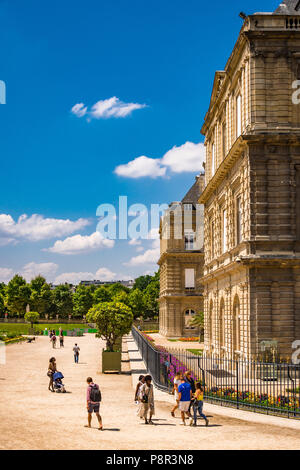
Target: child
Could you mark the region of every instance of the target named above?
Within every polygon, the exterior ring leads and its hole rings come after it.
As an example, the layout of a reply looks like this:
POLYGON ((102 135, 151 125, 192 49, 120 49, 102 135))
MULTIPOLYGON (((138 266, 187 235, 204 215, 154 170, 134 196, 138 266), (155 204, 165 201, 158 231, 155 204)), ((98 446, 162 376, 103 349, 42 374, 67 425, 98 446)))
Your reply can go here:
POLYGON ((204 419, 206 423, 206 427, 207 426, 209 425, 209 421, 202 411, 203 409, 203 400, 204 390, 200 382, 196 384, 196 391, 194 395, 195 400, 194 401, 193 406, 194 410, 194 424, 192 420, 191 421, 190 425, 193 426, 197 426, 197 412, 199 412, 200 417, 204 419))
POLYGON ((65 387, 63 383, 62 382, 62 378, 64 378, 62 374, 60 372, 56 372, 53 376, 54 380, 54 388, 57 393, 66 393, 65 387))

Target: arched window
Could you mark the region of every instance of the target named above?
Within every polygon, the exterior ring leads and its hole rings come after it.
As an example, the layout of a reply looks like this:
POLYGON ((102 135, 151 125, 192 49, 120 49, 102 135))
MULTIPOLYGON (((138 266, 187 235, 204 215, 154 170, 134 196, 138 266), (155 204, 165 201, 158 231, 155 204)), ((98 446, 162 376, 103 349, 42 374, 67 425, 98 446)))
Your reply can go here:
POLYGON ((233 341, 233 345, 232 343, 233 348, 233 352, 238 351, 240 351, 241 347, 241 333, 240 312, 240 302, 238 296, 236 296, 234 300, 233 307, 233 337, 232 335, 233 341))
POLYGON ((211 299, 209 311, 208 328, 209 341, 210 345, 213 343, 213 302, 211 299))
POLYGON ((225 303, 223 297, 220 304, 219 329, 219 344, 220 348, 224 347, 225 345, 225 303))

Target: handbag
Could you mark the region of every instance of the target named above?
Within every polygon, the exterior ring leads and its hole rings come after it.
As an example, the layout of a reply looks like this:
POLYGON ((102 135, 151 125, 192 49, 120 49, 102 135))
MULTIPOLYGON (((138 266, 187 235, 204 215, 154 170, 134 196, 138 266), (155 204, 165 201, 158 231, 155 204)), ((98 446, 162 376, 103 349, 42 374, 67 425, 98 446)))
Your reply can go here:
POLYGON ((147 404, 148 404, 149 399, 148 401, 148 395, 146 394, 144 394, 142 398, 142 403, 147 404))
POLYGON ((49 370, 48 369, 47 375, 50 379, 53 375, 53 371, 49 370))

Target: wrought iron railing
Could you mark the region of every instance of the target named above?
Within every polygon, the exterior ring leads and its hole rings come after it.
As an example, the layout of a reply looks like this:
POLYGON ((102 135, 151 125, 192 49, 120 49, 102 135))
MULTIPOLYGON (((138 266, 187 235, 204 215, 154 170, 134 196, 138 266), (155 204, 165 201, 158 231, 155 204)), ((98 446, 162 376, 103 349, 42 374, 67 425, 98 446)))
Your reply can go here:
POLYGON ((240 409, 268 414, 300 419, 300 366, 291 364, 267 363, 243 360, 234 360, 212 357, 206 355, 200 356, 201 352, 191 352, 186 350, 160 347, 150 343, 143 333, 133 327, 132 333, 140 352, 149 372, 152 376, 156 386, 163 390, 171 392, 173 388, 173 381, 176 373, 184 373, 190 370, 195 381, 201 381, 205 389, 205 397, 206 401, 223 406, 230 406, 240 409))

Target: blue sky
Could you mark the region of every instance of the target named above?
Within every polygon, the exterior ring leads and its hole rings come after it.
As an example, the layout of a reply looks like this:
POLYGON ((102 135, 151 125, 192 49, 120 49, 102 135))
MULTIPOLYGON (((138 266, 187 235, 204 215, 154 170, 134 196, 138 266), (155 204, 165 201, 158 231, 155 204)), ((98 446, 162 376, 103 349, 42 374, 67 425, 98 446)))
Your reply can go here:
POLYGON ((101 203, 117 204, 119 195, 128 195, 128 204, 141 203, 147 205, 180 200, 192 184, 201 167, 203 152, 200 130, 209 102, 215 70, 223 69, 242 25, 238 12, 274 11, 280 0, 253 0, 202 2, 198 0, 153 0, 149 2, 138 0, 71 0, 44 2, 37 0, 0 0, 1 27, 0 31, 1 55, 0 79, 6 82, 8 103, 0 106, 0 153, 1 157, 0 214, 0 280, 6 280, 17 271, 29 278, 40 272, 52 281, 59 282, 66 280, 75 282, 81 278, 131 278, 157 269, 154 261, 158 251, 157 241, 151 240, 130 244, 126 241, 117 241, 113 244, 104 243, 95 233, 97 223, 96 210, 101 203))

